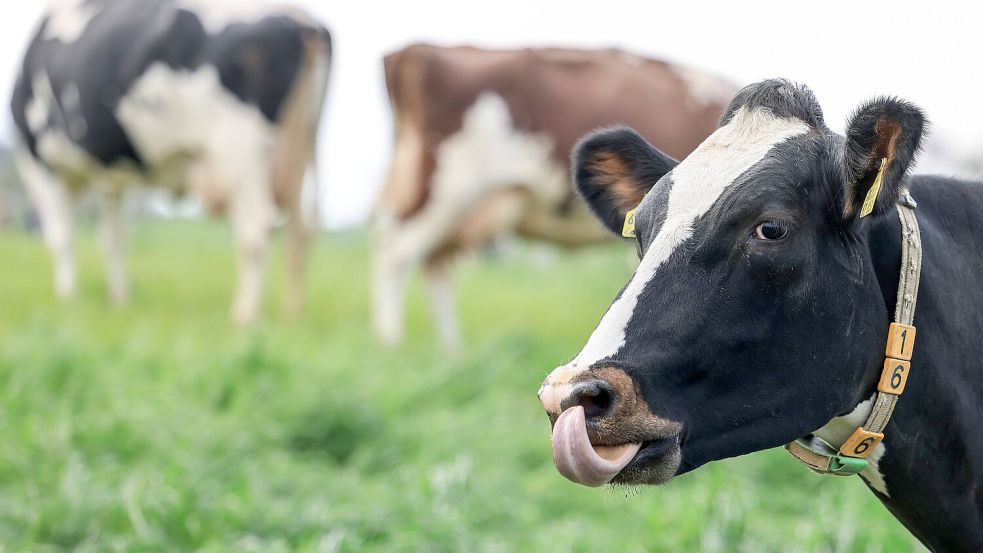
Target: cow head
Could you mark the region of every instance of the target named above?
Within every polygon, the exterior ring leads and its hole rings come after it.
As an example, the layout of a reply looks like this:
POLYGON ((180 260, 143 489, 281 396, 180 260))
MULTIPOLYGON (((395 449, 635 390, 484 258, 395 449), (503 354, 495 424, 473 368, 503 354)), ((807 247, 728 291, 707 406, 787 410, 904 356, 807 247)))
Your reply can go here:
POLYGON ((784 80, 770 80, 748 86, 733 99, 716 131, 681 163, 670 159, 629 129, 603 130, 585 138, 575 150, 573 170, 578 188, 601 222, 620 234, 627 212, 635 208, 635 239, 641 262, 574 360, 549 374, 538 394, 554 425, 554 458, 560 471, 573 480, 593 486, 608 482, 657 484, 711 461, 778 446, 813 431, 850 410, 870 394, 881 365, 889 308, 877 279, 867 242, 871 223, 895 213, 894 205, 905 191, 905 175, 918 150, 925 119, 917 108, 899 99, 881 98, 864 104, 851 116, 845 138, 829 131, 812 91, 784 80), (861 218, 861 206, 876 180, 880 184, 872 214, 861 218))

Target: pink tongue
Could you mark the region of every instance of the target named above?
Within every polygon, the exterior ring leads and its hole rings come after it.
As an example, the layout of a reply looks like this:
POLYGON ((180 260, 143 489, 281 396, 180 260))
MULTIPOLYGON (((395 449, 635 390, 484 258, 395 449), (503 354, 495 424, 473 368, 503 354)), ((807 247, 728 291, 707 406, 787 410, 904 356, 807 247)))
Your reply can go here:
POLYGON ((641 447, 640 442, 615 446, 594 446, 590 443, 586 428, 585 412, 583 406, 575 406, 562 412, 554 425, 552 437, 553 460, 558 471, 565 477, 573 482, 596 488, 611 481, 632 459, 641 447))

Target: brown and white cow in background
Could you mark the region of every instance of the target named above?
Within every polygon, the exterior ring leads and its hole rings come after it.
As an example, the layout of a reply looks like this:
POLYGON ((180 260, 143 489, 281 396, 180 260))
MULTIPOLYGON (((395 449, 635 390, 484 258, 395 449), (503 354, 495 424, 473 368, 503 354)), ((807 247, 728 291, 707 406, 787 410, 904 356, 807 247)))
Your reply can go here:
POLYGON ((106 255, 110 299, 122 304, 129 294, 123 259, 121 202, 126 189, 144 182, 193 193, 213 212, 228 212, 234 226, 239 262, 239 278, 232 315, 242 325, 257 319, 262 296, 269 236, 278 208, 288 216, 289 266, 287 311, 295 314, 301 306, 306 249, 316 227, 316 140, 331 58, 330 33, 303 12, 260 3, 213 0, 59 0, 48 8, 25 56, 10 104, 23 146, 17 163, 42 219, 45 240, 54 257, 57 294, 72 297, 77 287, 72 209, 73 197, 88 189, 104 199, 100 232, 106 255))
POLYGON ((684 157, 715 129, 720 115, 737 87, 709 74, 616 50, 527 49, 511 51, 487 51, 468 47, 446 48, 417 43, 385 57, 386 80, 395 120, 395 148, 386 184, 378 200, 374 217, 373 315, 376 332, 385 344, 402 340, 405 286, 412 270, 421 265, 425 270, 439 337, 449 347, 460 340, 447 270, 448 263, 454 251, 479 247, 498 235, 513 233, 571 247, 607 239, 610 235, 596 222, 569 183, 569 154, 579 137, 593 129, 619 124, 631 125, 654 144, 678 158, 684 157))

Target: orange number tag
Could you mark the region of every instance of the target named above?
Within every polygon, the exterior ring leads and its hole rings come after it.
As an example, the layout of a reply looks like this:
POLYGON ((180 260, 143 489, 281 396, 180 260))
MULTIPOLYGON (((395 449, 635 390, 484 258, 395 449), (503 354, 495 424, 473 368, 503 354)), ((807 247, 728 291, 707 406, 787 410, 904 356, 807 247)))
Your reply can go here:
POLYGON ((885 393, 895 395, 901 395, 904 391, 910 367, 910 362, 891 358, 886 358, 884 363, 880 380, 878 386, 878 390, 885 393))
POLYGON ((859 427, 847 440, 840 448, 840 454, 850 457, 865 458, 872 453, 875 447, 885 438, 883 433, 872 432, 866 431, 863 427, 859 427))
POLYGON ((886 356, 907 361, 911 360, 916 331, 914 326, 891 322, 889 329, 885 354, 886 356))

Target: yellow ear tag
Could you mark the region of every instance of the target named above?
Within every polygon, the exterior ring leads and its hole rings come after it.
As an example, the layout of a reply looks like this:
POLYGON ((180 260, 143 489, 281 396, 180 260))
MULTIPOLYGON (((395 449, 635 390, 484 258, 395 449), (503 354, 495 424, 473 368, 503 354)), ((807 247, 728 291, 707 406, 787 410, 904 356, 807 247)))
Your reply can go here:
POLYGON ((864 201, 860 215, 861 218, 868 216, 873 210, 881 185, 883 174, 887 164, 887 158, 882 158, 881 161, 879 170, 872 185, 868 191, 864 201))
POLYGON ((636 236, 635 231, 635 215, 636 209, 633 209, 627 212, 622 232, 622 236, 626 238, 633 238, 636 236))

